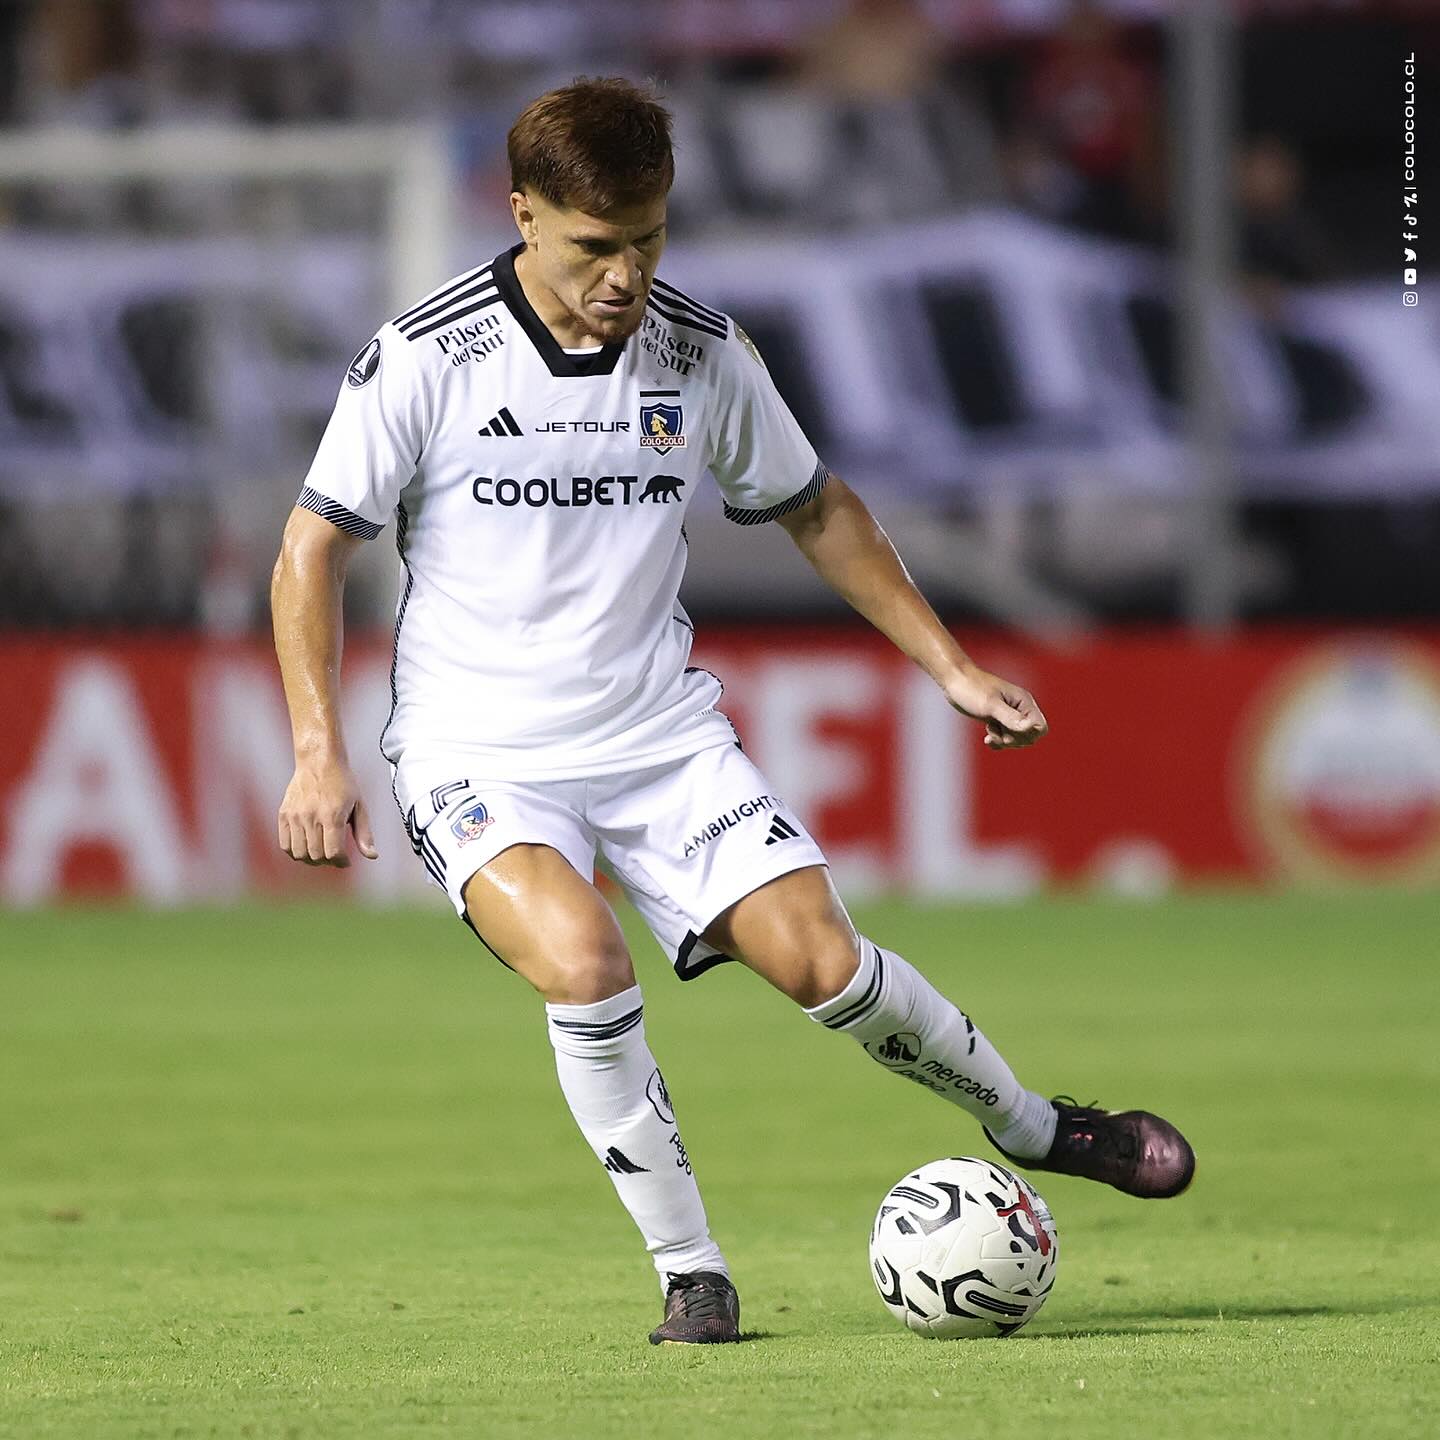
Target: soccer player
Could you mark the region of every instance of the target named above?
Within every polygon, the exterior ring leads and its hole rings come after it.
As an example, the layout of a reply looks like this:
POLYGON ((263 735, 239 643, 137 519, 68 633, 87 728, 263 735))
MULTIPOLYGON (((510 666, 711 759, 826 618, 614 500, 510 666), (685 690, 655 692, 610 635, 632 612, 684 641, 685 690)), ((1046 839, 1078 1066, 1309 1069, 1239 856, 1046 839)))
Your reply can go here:
POLYGON ((1191 1181, 1194 1153, 1176 1127, 1146 1111, 1111 1112, 1050 1100, 1022 1086, 988 1038, 908 960, 856 932, 807 827, 747 757, 722 710, 720 680, 688 663, 693 626, 676 598, 686 558, 685 511, 708 475, 737 525, 780 524, 821 577, 931 677, 954 709, 984 725, 984 744, 1001 752, 1038 742, 1048 726, 1032 696, 973 663, 930 609, 862 501, 816 457, 747 336, 729 317, 658 279, 673 168, 669 116, 652 95, 620 79, 582 80, 532 101, 508 134, 517 245, 441 287, 383 326, 353 362, 286 531, 272 586, 276 643, 292 720, 296 763, 277 818, 279 846, 298 862, 345 866, 350 838, 363 856, 376 856, 367 810, 347 758, 339 717, 342 591, 349 558, 393 516, 405 573, 396 614, 391 713, 380 740, 414 852, 478 938, 542 995, 561 1086, 577 1123, 645 1239, 666 1295, 653 1343, 739 1340, 739 1301, 709 1224, 670 1097, 646 1037, 641 996, 617 919, 592 881, 598 859, 644 917, 683 981, 734 958, 792 998, 811 1019, 858 1042, 881 1066, 921 1084, 980 1120, 994 1145, 1016 1164, 1099 1180, 1135 1196, 1172 1197, 1191 1181))

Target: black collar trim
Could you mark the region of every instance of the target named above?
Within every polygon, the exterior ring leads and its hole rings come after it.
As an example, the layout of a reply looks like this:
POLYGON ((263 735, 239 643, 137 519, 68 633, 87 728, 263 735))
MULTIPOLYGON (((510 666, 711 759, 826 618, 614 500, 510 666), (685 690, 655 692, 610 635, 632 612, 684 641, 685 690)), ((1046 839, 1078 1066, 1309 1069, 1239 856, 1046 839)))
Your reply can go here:
POLYGON ((605 344, 593 355, 568 355, 536 313, 526 297, 515 271, 515 258, 524 248, 523 242, 496 257, 493 263, 493 276, 502 299, 552 374, 557 377, 577 377, 612 374, 624 350, 624 344, 605 344))

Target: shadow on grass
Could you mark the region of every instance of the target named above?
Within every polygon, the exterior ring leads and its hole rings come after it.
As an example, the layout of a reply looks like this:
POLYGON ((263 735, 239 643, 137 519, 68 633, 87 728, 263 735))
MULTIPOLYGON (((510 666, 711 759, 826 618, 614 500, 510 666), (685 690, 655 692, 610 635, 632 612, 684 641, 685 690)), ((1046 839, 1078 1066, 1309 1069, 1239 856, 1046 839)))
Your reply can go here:
POLYGON ((1362 1304, 1265 1305, 1244 1303, 1220 1307, 1199 1303, 1146 1310, 1111 1311, 1080 1323, 1078 1327, 1020 1332, 1011 1338, 1016 1341, 1037 1342, 1155 1334, 1198 1333, 1199 1326, 1164 1323, 1180 1321, 1224 1323, 1297 1318, 1344 1317, 1398 1313, 1417 1308, 1426 1308, 1422 1302, 1397 1298, 1393 1301, 1362 1304))
POLYGON ((1097 1339, 1116 1337, 1139 1337, 1198 1333, 1194 1326, 1157 1323, 1152 1325, 1125 1325, 1092 1327, 1072 1330, 1042 1331, 1026 1330, 1007 1337, 1007 1345, 1030 1341, 1035 1343, 1097 1339))
POLYGON ((1102 1328, 1110 1320, 1138 1322, 1176 1320, 1255 1320, 1395 1313, 1416 1307, 1418 1302, 1409 1298, 1398 1297, 1389 1300, 1361 1303, 1272 1304, 1248 1302, 1198 1302, 1154 1308, 1107 1309, 1091 1319, 1090 1324, 1102 1328))
MULTIPOLYGON (((1440 1302, 1414 1297, 1370 1303, 1294 1304, 1243 1303, 1218 1307, 1213 1303, 1196 1303, 1166 1307, 1118 1309, 1087 1317, 1077 1316, 1070 1322, 1049 1315, 1039 1325, 1053 1328, 1026 1328, 1007 1338, 1007 1344, 1057 1342, 1115 1337, 1137 1337, 1203 1333, 1213 1325, 1237 1322, 1392 1314, 1415 1310, 1440 1310, 1440 1302)), ((888 1324, 844 1331, 846 1341, 884 1341, 905 1333, 888 1324)), ((815 1338, 821 1331, 803 1328, 784 1332, 745 1331, 741 1339, 776 1339, 802 1341, 815 1338)))
MULTIPOLYGON (((668 1350, 692 1352, 697 1351, 715 1351, 729 1349, 728 1345, 712 1345, 675 1342, 664 1342, 654 1348, 663 1351, 668 1350)), ((778 1333, 759 1329, 742 1331, 739 1337, 740 1343, 778 1338, 778 1333)))

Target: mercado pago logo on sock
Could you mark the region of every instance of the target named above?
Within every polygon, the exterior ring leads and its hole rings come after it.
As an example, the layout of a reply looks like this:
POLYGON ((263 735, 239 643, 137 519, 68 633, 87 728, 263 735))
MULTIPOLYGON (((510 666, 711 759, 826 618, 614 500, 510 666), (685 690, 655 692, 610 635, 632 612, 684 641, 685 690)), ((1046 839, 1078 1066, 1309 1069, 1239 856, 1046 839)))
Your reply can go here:
POLYGON ((932 1059, 922 1063, 919 1067, 919 1073, 914 1078, 924 1077, 941 1082, 957 1092, 971 1096, 977 1101, 992 1107, 998 1103, 998 1094, 992 1087, 973 1077, 945 1065, 938 1060, 932 1059))
POLYGON ((919 1060, 922 1048, 919 1036, 910 1031, 900 1031, 891 1034, 878 1041, 867 1042, 864 1048, 876 1060, 888 1066, 914 1063, 919 1060))
POLYGON ((656 1067, 646 1085, 646 1094, 659 1119, 667 1125, 675 1123, 675 1117, 666 1086, 660 1071, 656 1067))

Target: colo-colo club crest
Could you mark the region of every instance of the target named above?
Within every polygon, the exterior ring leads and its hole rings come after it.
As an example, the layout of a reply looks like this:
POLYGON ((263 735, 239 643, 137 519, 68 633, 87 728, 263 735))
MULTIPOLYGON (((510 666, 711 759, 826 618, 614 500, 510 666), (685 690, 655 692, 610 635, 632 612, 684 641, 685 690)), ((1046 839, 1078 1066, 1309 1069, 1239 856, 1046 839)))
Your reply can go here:
POLYGON ((680 404, 657 401, 653 403, 642 403, 640 410, 640 447, 656 450, 660 455, 668 454, 670 450, 686 446, 686 438, 683 433, 683 412, 680 404))

